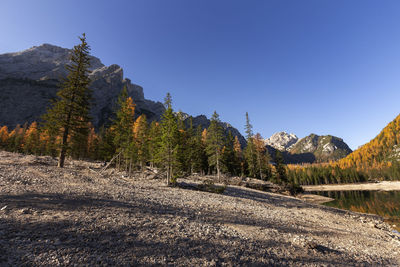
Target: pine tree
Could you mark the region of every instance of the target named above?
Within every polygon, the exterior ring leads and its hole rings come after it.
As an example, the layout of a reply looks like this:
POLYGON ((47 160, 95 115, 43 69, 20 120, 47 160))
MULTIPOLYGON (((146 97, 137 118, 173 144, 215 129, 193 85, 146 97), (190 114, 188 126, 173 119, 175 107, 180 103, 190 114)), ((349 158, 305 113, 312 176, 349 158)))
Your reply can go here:
POLYGON ((122 152, 128 153, 125 149, 133 142, 133 129, 134 123, 135 105, 132 98, 128 97, 128 93, 125 85, 118 98, 117 105, 117 109, 115 113, 115 119, 112 120, 111 131, 113 135, 113 142, 117 153, 122 152))
POLYGON ((284 185, 288 183, 288 177, 287 179, 286 169, 284 164, 284 160, 282 154, 279 150, 276 150, 275 161, 276 179, 279 184, 284 184, 284 185))
POLYGON ((224 140, 223 131, 219 117, 216 111, 212 114, 210 125, 207 131, 206 148, 206 153, 207 151, 209 165, 216 168, 218 180, 220 181, 222 163, 222 159, 221 155, 224 144, 224 140))
POLYGON ((184 122, 185 118, 183 112, 179 111, 176 115, 177 125, 178 130, 177 139, 177 160, 176 173, 180 173, 182 176, 185 175, 190 172, 190 160, 188 156, 190 154, 189 139, 189 134, 187 130, 184 122))
POLYGON ((208 160, 207 155, 205 149, 206 145, 205 140, 203 142, 203 135, 204 131, 203 131, 201 126, 199 125, 196 130, 195 136, 193 138, 193 154, 191 158, 193 165, 193 169, 195 172, 199 172, 203 174, 208 170, 208 160))
POLYGON ((148 136, 149 137, 148 148, 149 156, 150 166, 152 169, 155 165, 157 161, 157 157, 159 153, 161 141, 161 128, 159 123, 155 121, 152 121, 150 125, 148 136))
POLYGON ((171 96, 168 92, 164 104, 166 109, 162 117, 161 124, 161 135, 160 142, 159 151, 157 159, 158 163, 161 164, 164 169, 166 169, 166 173, 167 185, 173 184, 177 183, 176 182, 173 171, 176 166, 177 162, 177 138, 178 132, 177 121, 172 108, 172 101, 171 96))
POLYGON ((257 175, 257 161, 255 147, 253 135, 252 126, 250 123, 249 117, 247 111, 246 114, 246 123, 245 128, 247 145, 245 149, 245 157, 247 165, 249 177, 256 177, 257 175))
POLYGON ((222 165, 222 169, 225 173, 229 173, 232 176, 237 174, 238 166, 238 162, 236 161, 234 147, 234 138, 232 135, 231 131, 229 131, 227 136, 225 140, 224 146, 222 152, 222 160, 223 164, 222 165))
POLYGON ((88 75, 90 63, 90 59, 89 54, 90 48, 87 43, 85 34, 79 37, 81 43, 74 47, 71 60, 73 64, 66 66, 68 73, 67 77, 62 84, 60 89, 57 94, 58 98, 52 105, 43 118, 45 122, 45 127, 52 130, 49 131, 61 136, 60 150, 58 166, 63 168, 66 155, 69 148, 69 144, 68 139, 70 135, 75 136, 83 135, 88 135, 88 122, 91 120, 89 115, 91 94, 89 87, 90 80, 88 75))
POLYGON ((114 136, 113 132, 111 128, 106 128, 102 126, 99 131, 98 142, 98 156, 97 156, 100 160, 109 161, 113 156, 116 150, 114 143, 114 136))

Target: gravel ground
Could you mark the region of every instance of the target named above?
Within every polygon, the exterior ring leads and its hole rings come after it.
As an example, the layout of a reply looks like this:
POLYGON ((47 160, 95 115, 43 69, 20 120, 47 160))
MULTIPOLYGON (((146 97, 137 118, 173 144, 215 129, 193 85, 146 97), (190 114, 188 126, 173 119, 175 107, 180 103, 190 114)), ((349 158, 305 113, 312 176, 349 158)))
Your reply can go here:
MULTIPOLYGON (((161 180, 141 178, 127 178, 112 168, 101 175, 94 170, 99 169, 101 164, 81 161, 69 161, 64 169, 57 169, 55 160, 49 157, 28 156, 0 151, 0 266, 92 266, 97 265, 106 266, 155 265, 188 266, 289 265, 324 266, 374 265, 395 266, 400 265, 400 235, 396 234, 379 217, 335 209, 305 202, 298 199, 277 194, 263 192, 237 186, 228 186, 223 195, 187 189, 166 187, 161 180)), ((180 180, 186 183, 194 182, 190 180, 180 180)))

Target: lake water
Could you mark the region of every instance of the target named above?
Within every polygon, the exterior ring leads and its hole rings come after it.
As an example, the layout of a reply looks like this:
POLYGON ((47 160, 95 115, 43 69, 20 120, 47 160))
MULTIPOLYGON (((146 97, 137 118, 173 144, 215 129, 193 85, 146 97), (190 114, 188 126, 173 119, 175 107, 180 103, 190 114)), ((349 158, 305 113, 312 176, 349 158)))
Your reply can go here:
POLYGON ((379 215, 392 225, 396 225, 396 229, 400 232, 400 191, 321 191, 317 192, 309 192, 311 193, 326 196, 336 200, 322 204, 324 205, 359 212, 379 215))

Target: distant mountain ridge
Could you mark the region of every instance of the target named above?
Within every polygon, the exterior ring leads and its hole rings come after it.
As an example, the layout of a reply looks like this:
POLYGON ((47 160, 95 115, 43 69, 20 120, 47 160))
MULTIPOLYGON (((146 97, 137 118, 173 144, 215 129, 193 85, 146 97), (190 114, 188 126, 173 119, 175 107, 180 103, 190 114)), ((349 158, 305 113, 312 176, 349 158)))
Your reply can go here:
MULTIPOLYGON (((19 52, 2 54, 0 56, 0 124, 13 128, 18 124, 30 123, 39 119, 49 106, 50 100, 55 98, 60 82, 67 74, 65 65, 69 63, 72 50, 49 44, 43 44, 19 52)), ((145 114, 149 121, 159 120, 165 109, 163 104, 145 98, 142 86, 131 83, 129 79, 124 77, 122 68, 115 64, 106 67, 98 58, 91 56, 90 76, 91 82, 90 87, 93 93, 93 104, 91 108, 91 114, 94 126, 97 128, 109 122, 109 118, 113 115, 114 106, 121 90, 125 86, 127 87, 128 95, 132 97, 136 107, 135 113, 138 115, 145 114)), ((239 131, 226 123, 221 123, 227 133, 229 129, 234 136, 238 136, 242 146, 246 143, 239 131)), ((194 124, 207 128, 210 122, 203 114, 193 118, 194 124)))
POLYGON ((266 147, 271 155, 275 154, 277 149, 278 150, 282 151, 286 163, 302 163, 325 162, 337 160, 345 157, 352 152, 352 151, 342 139, 331 135, 320 136, 315 134, 310 134, 310 135, 300 139, 296 135, 283 132, 278 132, 265 140, 266 147))

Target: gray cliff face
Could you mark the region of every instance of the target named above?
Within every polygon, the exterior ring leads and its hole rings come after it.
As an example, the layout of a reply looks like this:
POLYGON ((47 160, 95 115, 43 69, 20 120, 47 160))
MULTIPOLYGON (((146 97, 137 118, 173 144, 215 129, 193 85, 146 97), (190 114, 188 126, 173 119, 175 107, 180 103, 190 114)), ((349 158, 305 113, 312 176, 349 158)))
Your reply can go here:
MULTIPOLYGON (((66 76, 67 72, 65 67, 70 61, 70 57, 72 50, 59 47, 48 44, 45 44, 19 52, 0 55, 0 93, 2 97, 0 99, 0 124, 8 126, 12 128, 18 124, 29 123, 40 120, 40 116, 44 113, 49 106, 50 100, 55 98, 61 80, 66 76)), ((159 119, 164 109, 161 103, 145 99, 142 87, 131 83, 130 79, 124 79, 122 68, 117 65, 104 66, 99 59, 95 57, 91 57, 90 77, 92 81, 90 87, 93 93, 93 105, 91 111, 94 125, 98 127, 108 122, 109 117, 112 115, 114 104, 122 88, 126 86, 129 94, 137 105, 136 110, 138 114, 146 114, 149 120, 159 119)))
MULTIPOLYGON (((221 125, 224 130, 225 135, 228 135, 229 131, 230 131, 233 137, 237 136, 240 143, 243 149, 246 145, 246 141, 245 139, 237 129, 233 127, 228 123, 224 122, 221 122, 221 125)), ((194 128, 201 126, 203 130, 204 128, 208 128, 211 122, 205 115, 198 115, 200 116, 192 117, 192 123, 194 128)), ((187 125, 189 122, 189 118, 188 117, 185 121, 187 125)))
MULTIPOLYGON (((50 105, 50 100, 55 99, 61 81, 67 74, 65 66, 70 63, 70 58, 72 50, 48 44, 44 44, 20 52, 1 54, 0 59, 0 126, 4 125, 13 128, 18 124, 30 123, 34 121, 39 121, 41 116, 50 105)), ((143 88, 124 77, 122 68, 115 64, 108 66, 103 65, 99 59, 92 56, 91 61, 90 74, 93 97, 93 104, 91 108, 91 114, 94 126, 98 128, 103 125, 109 123, 109 119, 112 115, 119 94, 123 87, 127 87, 128 94, 132 97, 136 105, 136 115, 145 114, 149 121, 159 120, 165 109, 162 103, 149 100, 144 98, 143 88)), ((239 131, 226 123, 222 123, 226 133, 230 130, 233 136, 237 135, 243 147, 247 143, 239 131)), ((203 129, 209 127, 210 121, 203 115, 193 118, 194 126, 201 125, 203 129)), ((186 114, 185 120, 190 116, 186 114)))

